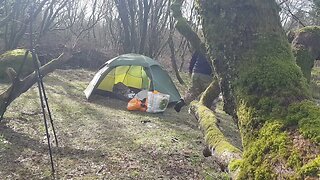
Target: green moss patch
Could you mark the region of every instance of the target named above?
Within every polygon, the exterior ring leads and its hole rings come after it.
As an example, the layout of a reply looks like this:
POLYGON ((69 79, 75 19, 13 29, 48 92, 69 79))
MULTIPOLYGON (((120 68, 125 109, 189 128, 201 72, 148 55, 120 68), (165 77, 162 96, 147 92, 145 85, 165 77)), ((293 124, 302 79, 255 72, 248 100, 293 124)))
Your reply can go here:
POLYGON ((284 168, 287 172, 282 175, 283 178, 293 178, 300 179, 307 176, 316 177, 319 172, 319 159, 314 153, 319 151, 320 135, 320 107, 316 105, 311 101, 303 101, 289 106, 287 113, 287 116, 274 119, 265 120, 261 127, 254 128, 253 120, 259 122, 255 110, 247 107, 243 102, 239 108, 238 115, 240 120, 240 129, 245 136, 243 138, 244 150, 243 159, 232 163, 230 167, 240 167, 239 179, 249 179, 254 177, 256 179, 272 179, 276 178, 280 168, 284 168), (300 143, 306 143, 307 149, 300 143), (299 134, 303 135, 300 139, 299 134))
MULTIPOLYGON (((6 70, 8 67, 12 67, 17 73, 23 61, 25 54, 26 50, 24 49, 15 49, 17 50, 8 51, 1 55, 0 56, 0 80, 8 81, 6 71, 6 70)), ((29 52, 27 59, 27 60, 22 71, 22 75, 24 76, 29 74, 34 71, 34 66, 32 61, 32 57, 30 53, 29 52)))
POLYGON ((310 97, 310 95, 307 83, 298 66, 292 62, 293 57, 287 42, 274 35, 269 35, 256 41, 258 42, 253 50, 248 51, 243 58, 246 59, 239 69, 239 78, 234 84, 237 99, 240 99, 247 103, 247 107, 254 107, 260 117, 265 116, 274 117, 286 115, 286 107, 293 102, 301 100, 310 97))
POLYGON ((286 120, 288 125, 294 126, 298 126, 298 129, 301 134, 306 138, 313 140, 315 142, 320 143, 320 107, 314 104, 313 102, 309 101, 303 101, 303 102, 290 106, 288 115, 286 120))
POLYGON ((314 64, 315 59, 312 56, 308 50, 302 46, 300 47, 296 47, 293 49, 295 57, 296 57, 296 62, 299 67, 300 67, 302 72, 304 76, 307 80, 309 82, 310 82, 311 76, 311 71, 314 64))
POLYGON ((311 32, 316 34, 320 36, 320 27, 318 26, 309 26, 302 28, 297 31, 298 33, 305 32, 311 32))
POLYGON ((204 106, 196 105, 197 106, 198 106, 199 117, 201 117, 200 125, 203 130, 204 130, 205 134, 205 139, 206 141, 210 146, 215 148, 215 152, 219 154, 221 154, 225 151, 237 153, 240 153, 240 150, 236 148, 232 145, 230 143, 218 127, 217 124, 217 120, 212 111, 204 106))
POLYGON ((286 155, 288 151, 287 147, 291 146, 290 145, 290 141, 288 141, 289 138, 287 133, 282 131, 283 124, 280 122, 275 120, 273 121, 267 122, 255 136, 250 143, 247 141, 248 146, 246 146, 243 156, 243 162, 241 166, 240 166, 242 170, 240 174, 240 179, 247 179, 250 177, 255 177, 258 179, 272 179, 272 171, 273 166, 270 164, 278 163, 282 163, 285 159, 286 155))
POLYGON ((307 176, 320 177, 320 155, 317 155, 319 156, 315 159, 311 161, 302 167, 299 172, 300 176, 305 177, 307 176))

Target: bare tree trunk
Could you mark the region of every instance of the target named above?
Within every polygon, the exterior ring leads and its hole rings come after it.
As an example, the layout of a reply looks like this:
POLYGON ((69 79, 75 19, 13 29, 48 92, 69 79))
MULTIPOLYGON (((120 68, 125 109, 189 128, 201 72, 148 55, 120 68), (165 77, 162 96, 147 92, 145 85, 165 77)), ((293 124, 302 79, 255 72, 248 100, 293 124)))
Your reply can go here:
POLYGON ((147 36, 148 24, 148 18, 150 10, 150 8, 152 4, 152 0, 149 0, 149 2, 148 4, 148 0, 143 0, 143 4, 142 1, 139 1, 140 8, 140 12, 142 8, 143 10, 143 14, 139 15, 141 16, 141 31, 140 36, 141 36, 139 48, 139 53, 142 54, 144 53, 145 49, 146 40, 147 36))
POLYGON ((171 52, 171 61, 172 67, 178 80, 180 84, 185 84, 179 73, 176 62, 176 58, 175 53, 174 43, 172 37, 172 33, 170 33, 168 40, 169 47, 171 52))
POLYGON ((128 0, 128 5, 130 21, 130 25, 128 24, 130 26, 130 30, 131 46, 132 52, 138 52, 139 47, 137 46, 139 45, 137 41, 138 37, 137 39, 136 25, 137 26, 136 20, 136 16, 135 15, 137 11, 136 2, 136 0, 128 0))
POLYGON ((131 36, 129 27, 130 25, 129 15, 128 8, 126 4, 126 0, 115 0, 116 5, 118 10, 122 25, 123 31, 124 31, 123 38, 123 42, 122 42, 125 54, 126 53, 128 53, 132 51, 131 36))

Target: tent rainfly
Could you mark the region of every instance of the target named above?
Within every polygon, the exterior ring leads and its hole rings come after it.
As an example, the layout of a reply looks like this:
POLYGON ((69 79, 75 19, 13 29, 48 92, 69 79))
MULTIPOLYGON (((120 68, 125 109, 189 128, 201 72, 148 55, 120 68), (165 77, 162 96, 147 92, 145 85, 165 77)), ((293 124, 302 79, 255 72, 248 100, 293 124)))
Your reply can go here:
POLYGON ((114 85, 120 82, 129 87, 139 89, 145 89, 151 91, 156 90, 162 93, 170 95, 169 103, 173 102, 177 102, 181 97, 178 91, 167 72, 161 68, 160 64, 154 60, 148 57, 142 55, 136 54, 125 54, 114 58, 106 62, 95 75, 84 92, 88 100, 91 95, 96 93, 103 94, 108 94, 112 93, 114 85))

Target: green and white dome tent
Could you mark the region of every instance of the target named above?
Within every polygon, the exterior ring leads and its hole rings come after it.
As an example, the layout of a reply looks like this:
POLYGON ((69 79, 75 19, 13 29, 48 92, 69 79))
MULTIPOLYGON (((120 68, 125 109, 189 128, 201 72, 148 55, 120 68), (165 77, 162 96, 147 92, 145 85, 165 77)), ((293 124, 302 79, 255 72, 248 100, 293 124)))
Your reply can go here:
POLYGON ((162 68, 160 64, 154 60, 148 57, 142 55, 136 54, 125 54, 114 58, 106 62, 95 75, 84 92, 88 100, 92 94, 98 93, 100 94, 105 92, 105 94, 112 93, 113 87, 116 84, 120 82, 129 87, 139 89, 145 89, 151 91, 155 90, 165 94, 169 94, 170 98, 169 103, 173 102, 177 102, 181 97, 179 93, 172 80, 166 71, 162 68))

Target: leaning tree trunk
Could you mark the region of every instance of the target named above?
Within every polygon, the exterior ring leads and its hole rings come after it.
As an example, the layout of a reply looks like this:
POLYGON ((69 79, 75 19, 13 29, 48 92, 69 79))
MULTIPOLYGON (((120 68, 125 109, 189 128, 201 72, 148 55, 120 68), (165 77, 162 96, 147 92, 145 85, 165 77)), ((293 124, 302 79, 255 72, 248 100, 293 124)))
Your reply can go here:
POLYGON ((175 51, 174 48, 174 44, 172 36, 173 36, 171 32, 169 35, 168 42, 171 53, 171 58, 170 56, 171 62, 171 64, 174 71, 177 79, 179 83, 183 85, 185 84, 179 73, 176 61, 175 51))
MULTIPOLYGON (((236 147, 230 143, 228 139, 224 136, 219 126, 216 116, 210 108, 214 99, 218 98, 220 91, 220 87, 217 78, 213 78, 212 82, 203 93, 199 102, 193 101, 190 106, 190 112, 198 119, 199 123, 201 129, 205 135, 205 139, 206 143, 210 150, 210 154, 213 155, 220 165, 221 169, 227 169, 228 165, 231 161, 235 159, 239 159, 241 155, 241 150, 236 147)), ((205 54, 207 54, 205 48, 204 43, 201 41, 196 32, 194 32, 188 23, 186 19, 182 16, 181 7, 183 3, 183 0, 175 0, 171 7, 174 17, 177 21, 175 28, 189 41, 193 48, 205 54)), ((236 173, 232 173, 232 177, 236 175, 236 173)), ((211 58, 207 55, 209 62, 211 58)), ((211 62, 208 63, 212 64, 211 62)))
MULTIPOLYGON (((172 4, 171 6, 172 14, 176 21, 177 21, 175 27, 178 31, 179 33, 185 37, 187 41, 189 41, 192 47, 196 50, 204 54, 206 54, 207 59, 209 62, 209 64, 212 64, 211 61, 212 58, 206 53, 206 49, 204 44, 199 37, 197 33, 193 30, 189 24, 188 25, 187 19, 182 16, 181 6, 182 6, 184 0, 175 0, 172 4)), ((203 105, 209 108, 209 104, 212 104, 213 100, 217 98, 219 96, 220 90, 219 83, 218 83, 213 82, 202 95, 201 99, 203 99, 199 102, 198 102, 201 107, 203 105), (212 92, 212 90, 219 90, 219 93, 216 93, 212 92), (216 94, 216 96, 211 95, 216 94)), ((224 110, 229 114, 230 112, 225 107, 224 110)), ((215 69, 214 67, 211 68, 215 69)))
POLYGON ((173 38, 174 34, 173 18, 172 20, 171 18, 170 23, 170 31, 168 39, 168 45, 170 49, 171 55, 171 61, 172 67, 174 71, 178 81, 179 81, 179 83, 183 85, 184 84, 185 84, 179 73, 178 67, 177 66, 175 50, 173 38))
MULTIPOLYGON (((20 79, 15 80, 17 73, 11 68, 9 68, 8 75, 10 78, 12 82, 11 86, 6 90, 0 94, 0 118, 5 113, 6 109, 10 104, 12 102, 36 83, 38 79, 36 72, 32 73, 22 80, 20 79)), ((65 52, 61 54, 58 58, 54 59, 40 68, 40 72, 42 76, 43 77, 48 74, 52 72, 66 62, 71 59, 72 55, 71 51, 67 50, 65 52)))
MULTIPOLYGON (((294 178, 301 179, 309 177, 316 178, 319 174, 320 157, 319 153, 320 133, 320 108, 310 101, 307 83, 300 69, 295 63, 291 49, 280 23, 279 8, 275 1, 235 0, 198 0, 203 21, 204 34, 207 42, 209 54, 216 57, 214 63, 225 100, 228 100, 230 110, 237 116, 243 143, 243 152, 242 159, 234 161, 228 166, 232 169, 240 169, 237 179, 283 179, 294 178)), ((224 144, 217 145, 216 149, 224 149, 224 144)))
POLYGON ((184 0, 175 0, 172 4, 171 6, 172 14, 175 19, 177 22, 175 26, 175 27, 179 32, 182 35, 188 40, 194 49, 199 51, 205 54, 205 48, 199 37, 196 32, 194 32, 189 24, 188 25, 187 19, 182 16, 181 6, 182 6, 184 0))

